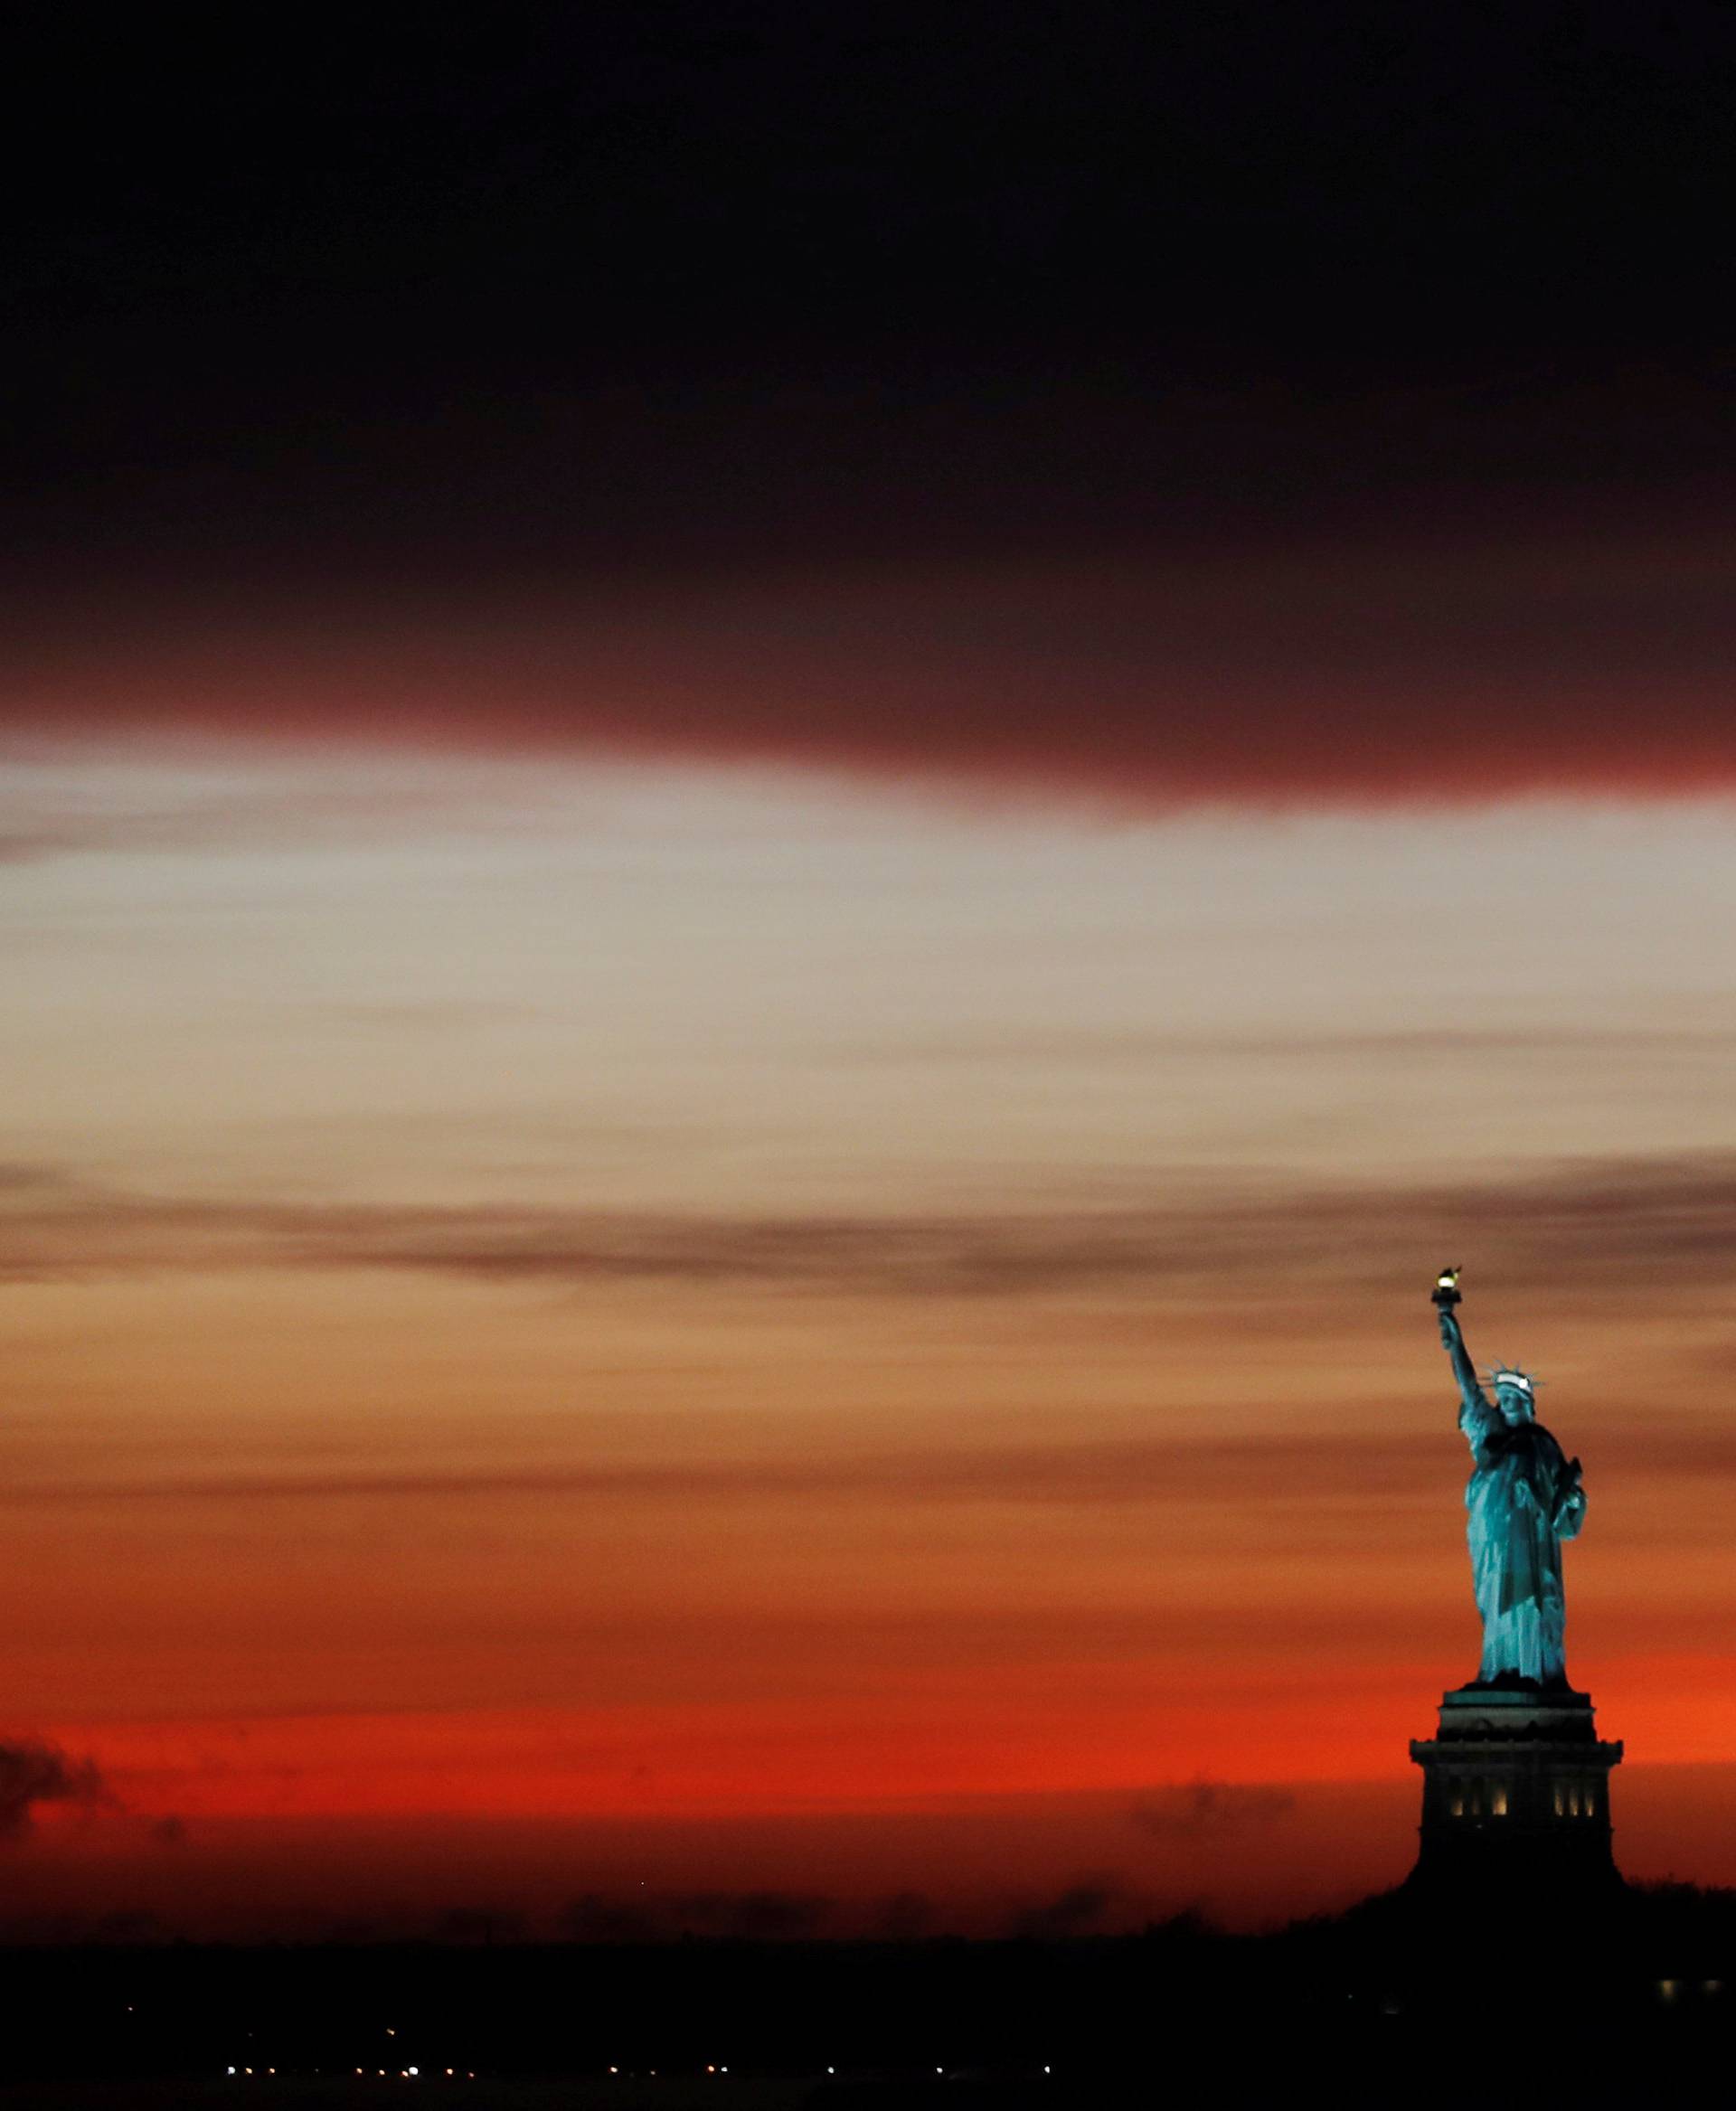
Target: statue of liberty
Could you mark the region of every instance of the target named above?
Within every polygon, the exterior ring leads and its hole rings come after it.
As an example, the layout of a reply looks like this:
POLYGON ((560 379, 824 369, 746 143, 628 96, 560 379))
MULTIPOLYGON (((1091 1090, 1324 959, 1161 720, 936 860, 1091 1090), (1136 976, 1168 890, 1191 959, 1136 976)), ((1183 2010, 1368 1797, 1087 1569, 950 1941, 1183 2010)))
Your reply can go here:
POLYGON ((1495 1400, 1492 1406, 1469 1357, 1456 1313, 1458 1269, 1443 1271, 1434 1294, 1443 1343, 1448 1352, 1460 1392, 1459 1426, 1467 1437, 1475 1464, 1467 1489, 1467 1532, 1475 1595, 1485 1629, 1477 1683, 1566 1687, 1561 1542, 1579 1534, 1586 1509, 1580 1459, 1567 1459, 1555 1437, 1535 1419, 1533 1376, 1503 1365, 1489 1374, 1495 1400))

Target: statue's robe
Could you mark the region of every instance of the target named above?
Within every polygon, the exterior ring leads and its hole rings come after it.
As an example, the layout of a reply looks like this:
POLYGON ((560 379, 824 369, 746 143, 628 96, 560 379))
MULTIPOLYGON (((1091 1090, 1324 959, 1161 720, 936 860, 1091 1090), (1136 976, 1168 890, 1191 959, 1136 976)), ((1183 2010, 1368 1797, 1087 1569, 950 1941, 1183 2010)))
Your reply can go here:
POLYGON ((1485 1629, 1479 1682, 1513 1676, 1550 1684, 1565 1682, 1562 1541, 1578 1533, 1584 1508, 1577 1462, 1568 1462, 1553 1435, 1533 1419, 1509 1426, 1496 1408, 1481 1399, 1465 1405, 1459 1418, 1477 1463, 1467 1487, 1467 1532, 1476 1597, 1485 1629))

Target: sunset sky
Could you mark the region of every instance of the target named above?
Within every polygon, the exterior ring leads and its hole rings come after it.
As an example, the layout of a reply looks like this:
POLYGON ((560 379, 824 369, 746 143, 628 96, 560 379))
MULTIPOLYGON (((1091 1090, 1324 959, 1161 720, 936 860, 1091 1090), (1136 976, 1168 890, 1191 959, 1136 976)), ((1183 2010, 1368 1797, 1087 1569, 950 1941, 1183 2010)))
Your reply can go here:
POLYGON ((760 12, 650 25, 510 11, 495 25, 239 81, 236 52, 111 50, 79 121, 103 146, 25 240, 0 694, 0 1310, 5 1927, 420 1930, 488 1912, 540 1930, 1115 1927, 1198 1901, 1238 1923, 1348 1900, 1410 1866, 1420 1786, 1405 1748, 1476 1662, 1454 1393, 1427 1297, 1437 1268, 1463 1260, 1471 1349, 1541 1373, 1543 1417, 1585 1465, 1590 1515, 1568 1560, 1570 1672, 1628 1750, 1612 1793, 1623 1867, 1736 1884, 1736 862, 1729 410, 1682 224, 1710 155, 1717 74, 1591 17, 1543 50, 1402 46, 1348 17, 1319 42, 1087 26, 1054 59, 892 14, 869 35, 760 12), (1676 144, 1650 157, 1623 94, 1676 144), (141 64, 161 99, 120 115, 141 64))

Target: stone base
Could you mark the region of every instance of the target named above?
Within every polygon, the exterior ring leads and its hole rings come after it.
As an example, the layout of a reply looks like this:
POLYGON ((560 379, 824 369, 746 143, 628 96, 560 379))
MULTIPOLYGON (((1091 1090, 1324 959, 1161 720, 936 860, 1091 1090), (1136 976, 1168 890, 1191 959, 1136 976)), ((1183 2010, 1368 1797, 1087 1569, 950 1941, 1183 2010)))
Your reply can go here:
POLYGON ((1419 1859, 1411 1881, 1469 1883, 1480 1888, 1513 1880, 1547 1880, 1597 1887, 1618 1885, 1609 1805, 1609 1774, 1623 1755, 1623 1745, 1597 1739, 1591 1698, 1568 1688, 1507 1680, 1490 1685, 1470 1684, 1443 1695, 1437 1738, 1411 1742, 1410 1749, 1424 1777, 1419 1859))

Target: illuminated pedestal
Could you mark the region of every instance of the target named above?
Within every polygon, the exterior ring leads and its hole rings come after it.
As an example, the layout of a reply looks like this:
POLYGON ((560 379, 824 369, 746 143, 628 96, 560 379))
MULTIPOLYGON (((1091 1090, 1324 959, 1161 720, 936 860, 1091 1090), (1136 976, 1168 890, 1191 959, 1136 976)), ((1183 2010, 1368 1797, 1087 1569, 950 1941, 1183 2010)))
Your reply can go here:
POLYGON ((1410 1742, 1410 1757, 1422 1767, 1424 1779, 1420 1852, 1412 1884, 1469 1883, 1479 1887, 1541 1877, 1593 1888, 1618 1887, 1609 1805, 1609 1774, 1622 1758, 1623 1745, 1597 1739, 1591 1698, 1564 1687, 1549 1689, 1517 1682, 1460 1688, 1443 1696, 1437 1738, 1410 1742))

